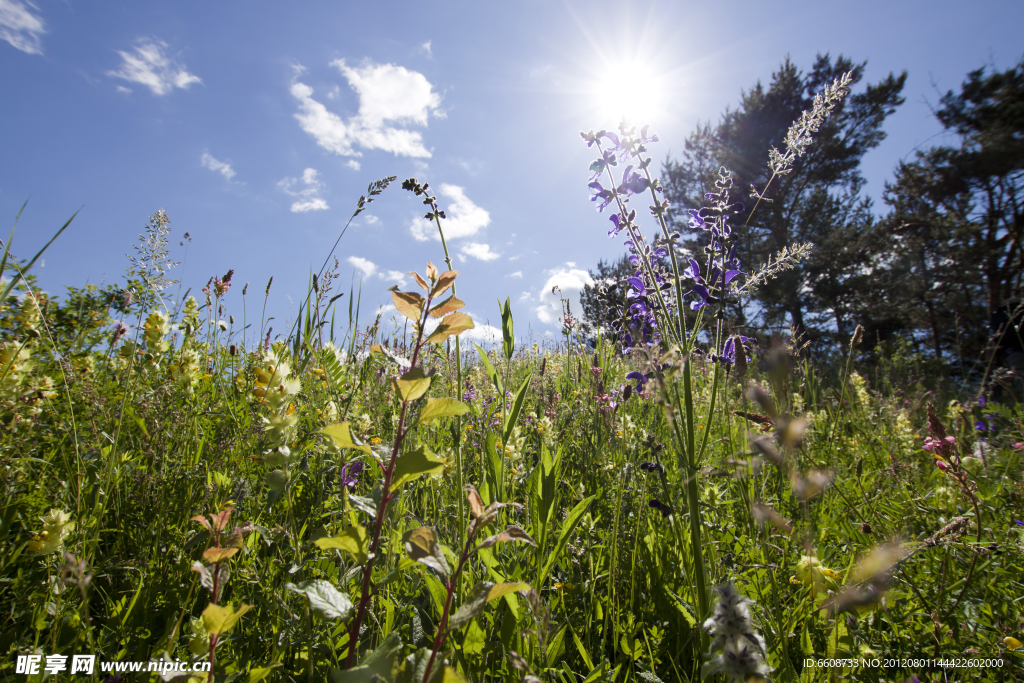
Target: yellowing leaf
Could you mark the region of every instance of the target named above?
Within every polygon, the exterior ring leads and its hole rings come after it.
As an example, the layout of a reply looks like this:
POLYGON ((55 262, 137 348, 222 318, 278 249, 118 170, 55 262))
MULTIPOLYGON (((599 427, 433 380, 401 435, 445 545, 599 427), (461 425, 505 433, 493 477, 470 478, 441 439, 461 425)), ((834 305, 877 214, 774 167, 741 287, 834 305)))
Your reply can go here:
POLYGON ((459 334, 469 329, 474 329, 474 324, 471 318, 466 314, 459 312, 455 312, 446 316, 434 331, 427 339, 428 342, 438 343, 442 342, 450 336, 459 334))
POLYGON ((417 293, 393 291, 392 296, 396 309, 408 318, 414 321, 418 321, 422 314, 422 310, 425 303, 424 298, 417 293))
POLYGON ((429 286, 425 280, 418 273, 413 271, 414 272, 407 272, 406 274, 412 275, 416 281, 419 286, 426 291, 429 291, 429 286))
POLYGON ((441 317, 465 307, 465 303, 457 298, 453 295, 430 309, 429 315, 436 318, 441 317))
POLYGON ((471 484, 467 484, 465 487, 472 515, 474 518, 478 518, 484 513, 485 509, 482 499, 476 489, 471 484))
POLYGON ((222 634, 230 630, 249 609, 251 609, 251 605, 242 604, 236 612, 231 604, 224 606, 210 603, 202 613, 202 617, 206 631, 210 636, 222 634))
POLYGON ((224 561, 232 557, 238 552, 238 548, 232 547, 225 548, 223 547, 210 547, 205 550, 203 554, 203 561, 208 564, 212 564, 224 561))
POLYGON ((431 293, 431 298, 436 298, 450 287, 454 282, 459 272, 457 271, 449 270, 440 275, 431 293))
POLYGON ((357 444, 353 441, 349 422, 344 422, 337 424, 328 426, 318 431, 332 439, 336 447, 343 449, 355 449, 360 450, 369 455, 373 453, 369 446, 357 444))
POLYGON ((494 584, 487 582, 480 582, 472 589, 464 602, 451 618, 448 624, 450 631, 455 631, 469 623, 473 618, 482 613, 488 603, 514 591, 529 590, 530 586, 523 582, 515 582, 494 584))
POLYGON ((435 419, 442 417, 461 415, 469 412, 469 407, 456 399, 450 398, 430 398, 419 414, 419 421, 424 424, 428 424, 435 419))
POLYGON ((427 276, 432 280, 436 279, 438 276, 438 271, 436 267, 432 262, 428 261, 426 271, 427 276))
POLYGON ((444 470, 446 462, 421 446, 417 449, 398 456, 391 483, 392 490, 413 479, 423 474, 441 474, 444 470))
POLYGON ((422 368, 413 368, 405 373, 401 378, 395 380, 397 390, 402 399, 408 401, 414 400, 420 398, 428 389, 432 379, 424 374, 422 368))
POLYGON ((321 538, 314 541, 317 546, 324 550, 337 548, 349 552, 360 565, 367 562, 369 558, 367 550, 368 533, 364 527, 357 525, 348 528, 337 536, 321 538))

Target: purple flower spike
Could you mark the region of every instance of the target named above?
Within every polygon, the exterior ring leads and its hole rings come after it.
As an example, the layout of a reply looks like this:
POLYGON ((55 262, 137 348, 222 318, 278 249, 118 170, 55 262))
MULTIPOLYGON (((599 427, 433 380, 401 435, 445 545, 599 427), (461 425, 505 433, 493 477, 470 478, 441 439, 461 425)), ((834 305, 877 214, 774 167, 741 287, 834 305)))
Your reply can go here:
POLYGON ((704 229, 706 228, 706 223, 700 214, 700 210, 690 209, 688 212, 690 213, 691 217, 689 221, 689 227, 695 229, 699 228, 704 229))
POLYGON ((340 474, 341 484, 353 490, 358 482, 358 478, 365 465, 362 461, 356 461, 342 466, 340 474))

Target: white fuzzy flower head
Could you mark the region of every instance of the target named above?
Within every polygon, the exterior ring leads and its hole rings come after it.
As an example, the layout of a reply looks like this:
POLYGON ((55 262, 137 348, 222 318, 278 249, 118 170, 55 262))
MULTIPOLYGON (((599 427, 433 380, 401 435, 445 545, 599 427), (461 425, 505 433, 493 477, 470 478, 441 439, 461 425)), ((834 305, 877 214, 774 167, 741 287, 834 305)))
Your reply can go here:
POLYGON ((761 679, 767 671, 764 661, 765 643, 753 626, 749 606, 750 600, 738 592, 733 584, 729 583, 714 588, 719 597, 713 614, 702 626, 713 635, 709 654, 709 660, 702 671, 702 678, 706 678, 721 671, 731 680, 746 681, 751 678, 761 679), (718 650, 718 655, 711 657, 718 650))

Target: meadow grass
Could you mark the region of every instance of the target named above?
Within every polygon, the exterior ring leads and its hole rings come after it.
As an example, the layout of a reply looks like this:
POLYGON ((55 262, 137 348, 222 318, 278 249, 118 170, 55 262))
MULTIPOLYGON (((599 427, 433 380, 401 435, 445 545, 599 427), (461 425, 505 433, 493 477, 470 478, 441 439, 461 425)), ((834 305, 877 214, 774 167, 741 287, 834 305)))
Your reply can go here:
MULTIPOLYGON (((641 164, 594 193, 620 209, 613 229, 629 231, 636 269, 631 309, 593 346, 580 343, 567 310, 561 342, 517 343, 511 304, 501 304, 503 340, 486 348, 459 341, 473 325, 455 294, 456 273, 427 264, 410 292, 394 292, 394 304, 409 323, 359 322, 358 296, 337 297, 330 260, 314 275, 292 330, 273 341, 266 320, 248 340, 242 332, 270 291, 243 294, 243 311, 225 309, 233 272, 209 280, 200 297, 167 297, 166 213, 153 216, 123 290, 73 289, 63 301, 45 296, 10 258, 0 321, 0 466, 2 470, 0 671, 9 680, 45 680, 13 672, 17 655, 97 654, 101 659, 209 661, 213 672, 194 681, 545 681, 834 680, 1013 680, 1024 676, 1022 593, 1024 512, 1022 412, 966 387, 937 385, 923 361, 900 347, 862 367, 856 336, 830 354, 781 335, 756 341, 729 334, 722 312, 735 259, 728 242, 728 174, 694 222, 711 234, 706 262, 682 271, 641 149, 655 139, 626 128, 589 135, 601 154, 595 174, 612 173, 616 156, 641 164), (646 247, 627 198, 649 191, 662 240, 646 247), (111 307, 124 321, 109 329, 111 307), (942 668, 956 657, 964 668, 942 668)), ((443 235, 444 216, 426 186, 411 178, 402 186, 422 198, 443 235)), ((355 214, 386 189, 392 178, 371 185, 355 214)))

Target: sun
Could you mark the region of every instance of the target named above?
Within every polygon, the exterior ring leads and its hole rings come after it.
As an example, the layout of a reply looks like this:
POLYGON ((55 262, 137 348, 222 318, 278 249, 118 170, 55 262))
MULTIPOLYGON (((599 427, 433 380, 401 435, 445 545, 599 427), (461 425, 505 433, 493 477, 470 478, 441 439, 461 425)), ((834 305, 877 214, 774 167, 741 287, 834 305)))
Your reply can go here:
POLYGON ((612 127, 624 118, 639 126, 650 123, 660 112, 661 104, 661 95, 664 85, 661 78, 655 75, 650 65, 646 65, 635 62, 620 62, 607 66, 596 87, 595 96, 602 125, 612 127))

